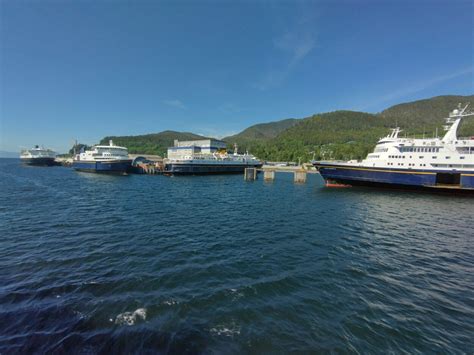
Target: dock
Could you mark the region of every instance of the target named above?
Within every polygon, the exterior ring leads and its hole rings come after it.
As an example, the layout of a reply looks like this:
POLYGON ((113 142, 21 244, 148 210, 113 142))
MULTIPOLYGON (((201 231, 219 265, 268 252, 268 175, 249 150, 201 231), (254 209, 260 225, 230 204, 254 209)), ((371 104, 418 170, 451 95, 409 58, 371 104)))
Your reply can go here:
POLYGON ((246 181, 252 181, 256 180, 259 172, 263 172, 263 177, 265 182, 271 182, 275 180, 276 172, 293 173, 294 175, 294 183, 305 183, 307 178, 307 174, 320 174, 311 164, 304 164, 297 166, 285 166, 265 165, 258 169, 256 168, 245 168, 244 179, 246 181))

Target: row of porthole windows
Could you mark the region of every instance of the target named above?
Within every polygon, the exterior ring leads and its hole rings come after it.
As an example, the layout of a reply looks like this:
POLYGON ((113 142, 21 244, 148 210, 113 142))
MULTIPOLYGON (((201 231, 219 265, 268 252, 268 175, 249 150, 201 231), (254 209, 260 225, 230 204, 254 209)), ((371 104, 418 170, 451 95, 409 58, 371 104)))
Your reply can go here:
POLYGON ((403 147, 398 149, 402 152, 439 152, 440 148, 436 148, 418 147, 403 147))
MULTIPOLYGON (((397 159, 401 158, 403 159, 406 157, 403 155, 404 156, 392 155, 390 156, 389 157, 389 158, 393 158, 397 159)), ((424 159, 424 156, 419 156, 419 159, 424 159)), ((432 156, 432 159, 437 159, 437 156, 432 156)), ((444 157, 447 159, 448 159, 452 158, 449 156, 444 157)), ((464 159, 464 157, 460 157, 460 159, 464 159)), ((410 160, 412 157, 413 156, 409 156, 410 160)))
MULTIPOLYGON (((417 164, 413 163, 409 163, 408 166, 413 166, 413 167, 417 164)), ((395 164, 393 163, 389 163, 391 162, 387 163, 389 166, 393 166, 395 164)), ((404 163, 399 163, 396 165, 400 166, 404 166, 404 163)), ((427 165, 425 164, 419 164, 419 166, 424 167, 427 165)))

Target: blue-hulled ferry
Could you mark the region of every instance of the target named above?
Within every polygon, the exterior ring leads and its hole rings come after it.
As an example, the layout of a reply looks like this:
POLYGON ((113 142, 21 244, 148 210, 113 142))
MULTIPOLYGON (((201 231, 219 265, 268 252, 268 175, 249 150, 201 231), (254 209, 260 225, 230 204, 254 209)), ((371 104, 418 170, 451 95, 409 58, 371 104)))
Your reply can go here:
POLYGON ((127 148, 114 145, 112 140, 110 140, 108 145, 96 145, 92 147, 92 149, 81 152, 75 155, 72 166, 75 170, 87 172, 102 173, 127 174, 131 167, 132 159, 129 157, 127 148))
POLYGON ((314 161, 313 164, 324 179, 327 186, 353 186, 357 185, 386 187, 440 190, 456 192, 474 192, 474 137, 458 138, 456 133, 463 118, 469 116, 473 116, 474 112, 467 112, 468 104, 463 109, 460 104, 449 116, 444 127, 447 132, 442 138, 419 139, 403 138, 399 137, 400 128, 396 128, 387 136, 379 140, 373 152, 361 161, 338 162, 334 161, 314 161))

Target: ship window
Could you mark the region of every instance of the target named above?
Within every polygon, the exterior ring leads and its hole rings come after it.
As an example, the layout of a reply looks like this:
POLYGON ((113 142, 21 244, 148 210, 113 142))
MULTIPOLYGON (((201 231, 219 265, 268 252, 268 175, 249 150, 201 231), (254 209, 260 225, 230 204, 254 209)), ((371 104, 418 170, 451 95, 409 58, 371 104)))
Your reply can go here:
POLYGON ((436 156, 432 156, 432 159, 437 159, 437 157, 436 156))
POLYGON ((423 156, 419 156, 420 159, 423 159, 425 157, 423 156))
POLYGON ((465 157, 460 157, 460 159, 465 159, 465 157))
POLYGON ((446 159, 450 159, 450 157, 448 156, 446 156, 446 159))

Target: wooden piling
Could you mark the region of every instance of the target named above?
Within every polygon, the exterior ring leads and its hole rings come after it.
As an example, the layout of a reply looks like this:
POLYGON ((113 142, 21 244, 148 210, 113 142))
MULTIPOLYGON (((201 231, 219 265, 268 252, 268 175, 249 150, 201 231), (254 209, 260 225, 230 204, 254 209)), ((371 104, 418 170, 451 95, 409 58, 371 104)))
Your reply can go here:
POLYGON ((294 182, 297 183, 305 183, 306 181, 307 174, 306 171, 295 171, 294 174, 294 182))
POLYGON ((244 180, 247 181, 252 181, 256 180, 257 176, 257 169, 255 168, 245 168, 244 175, 244 180))

